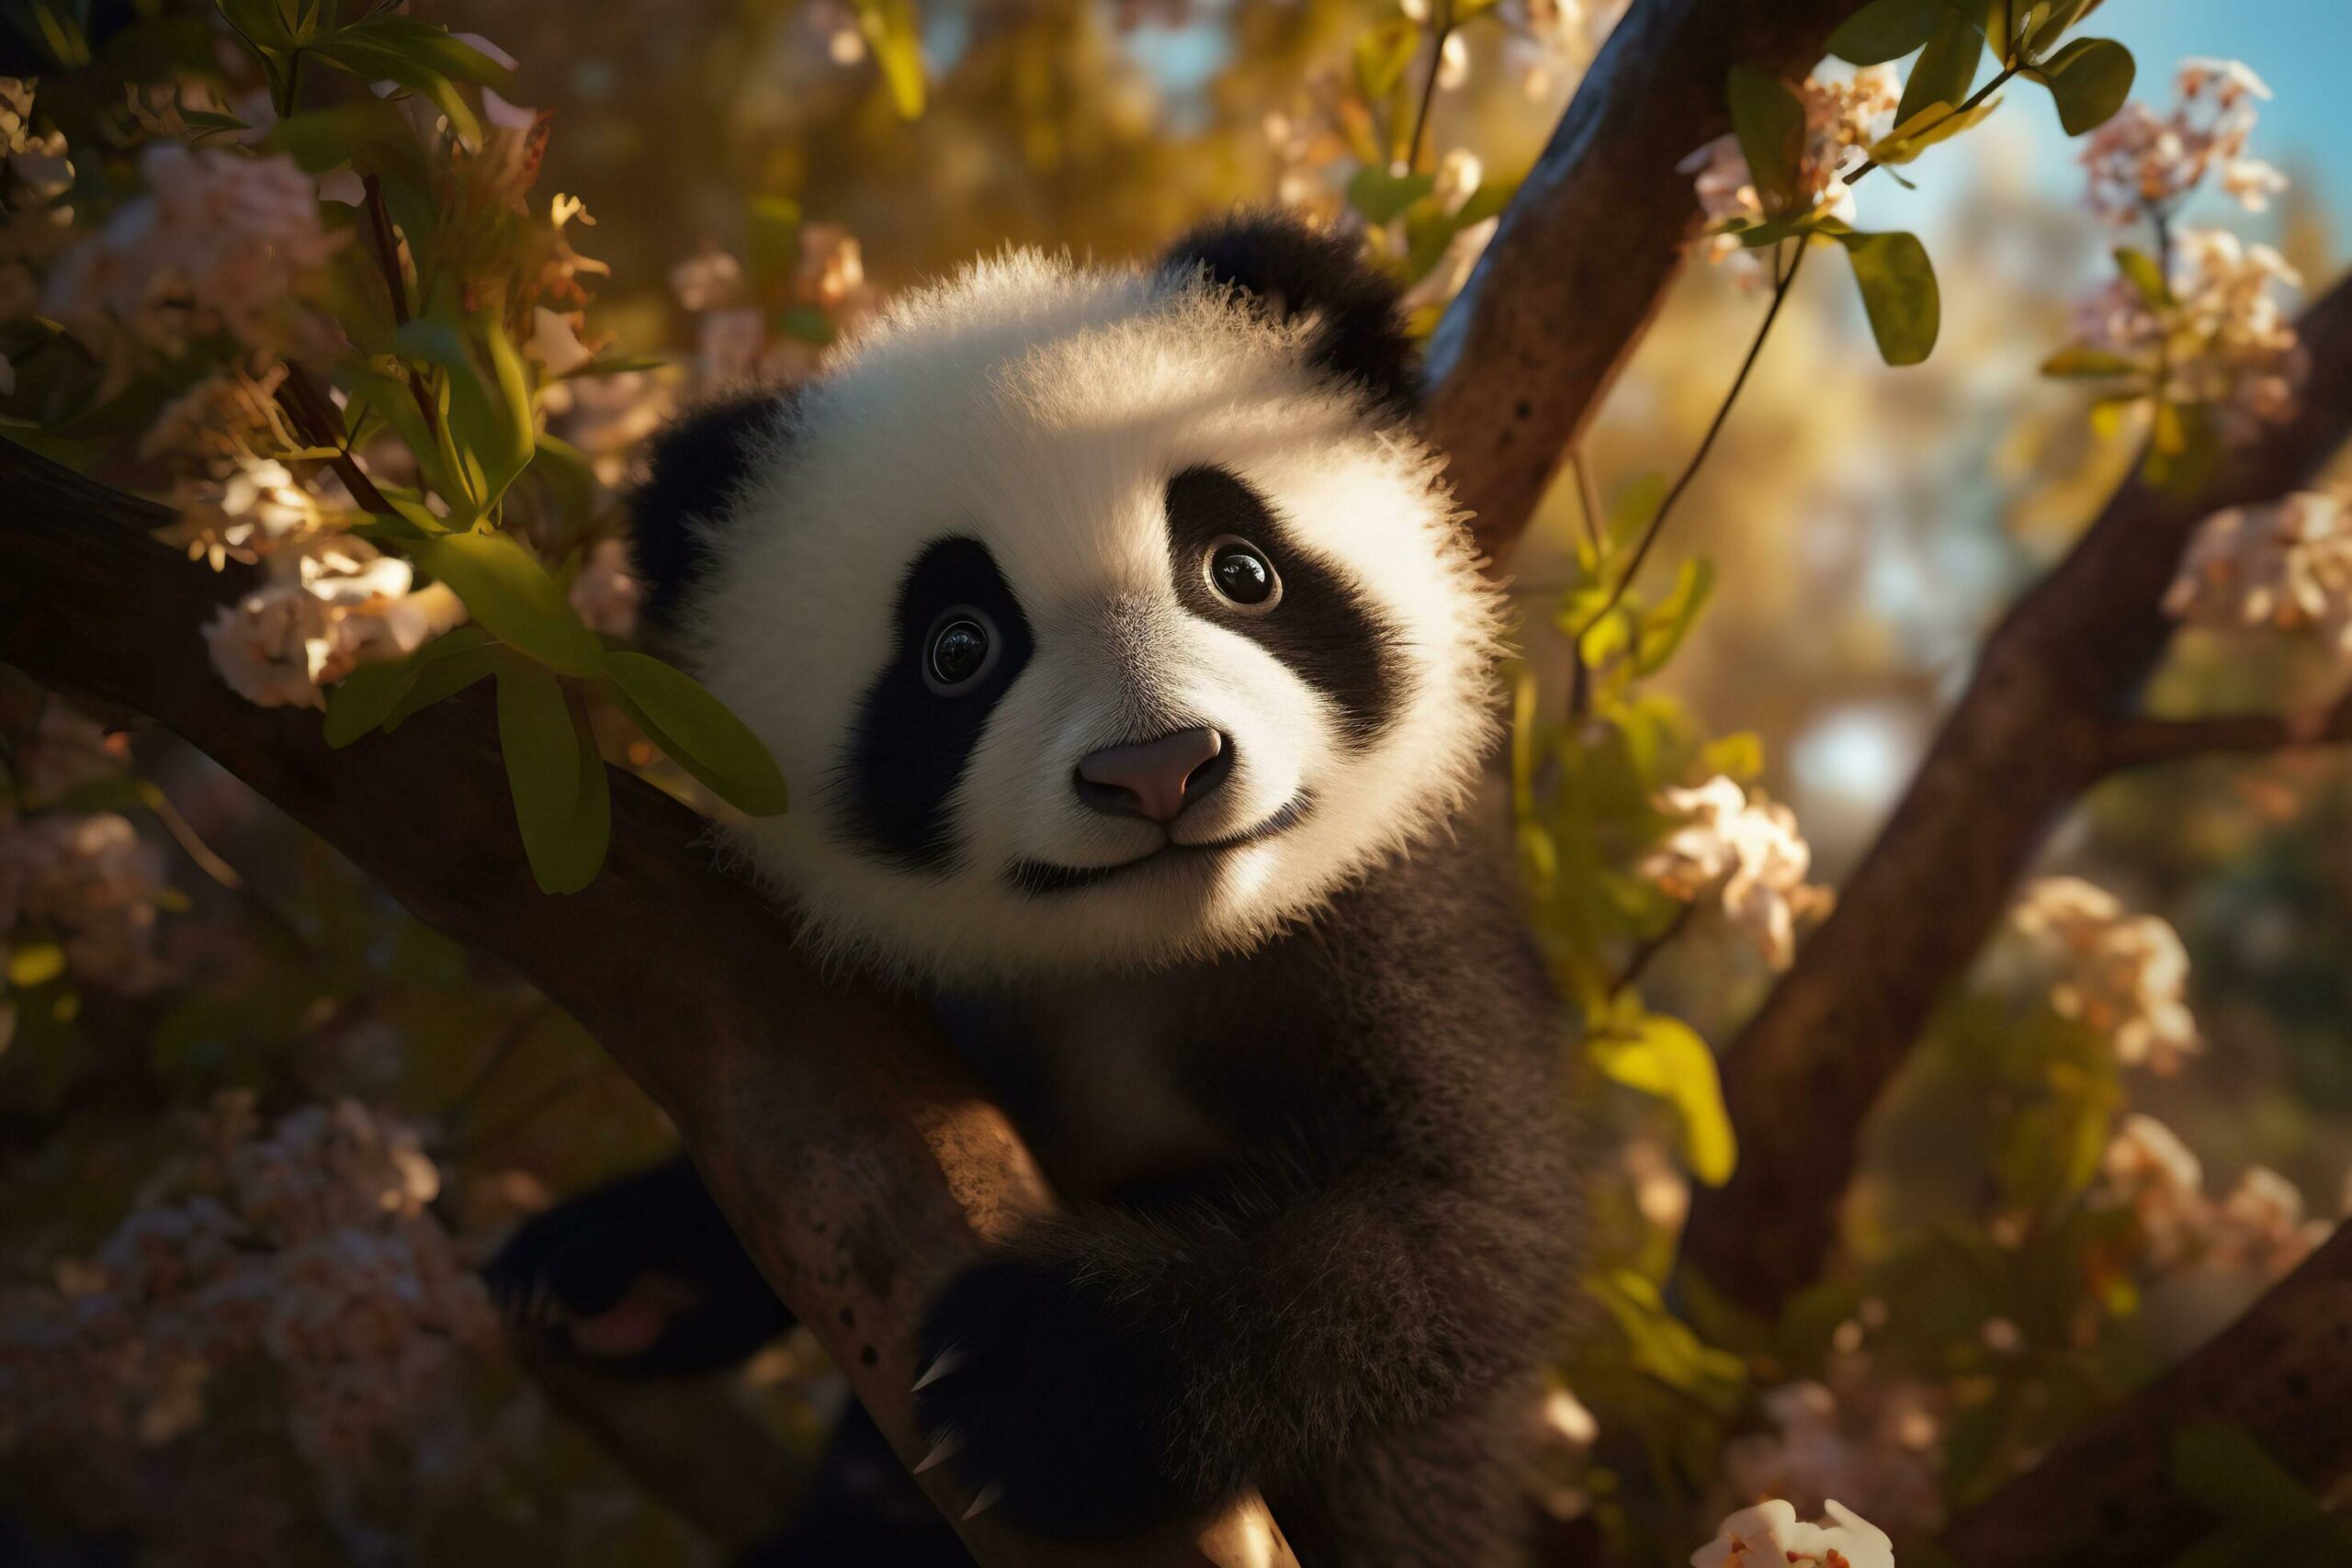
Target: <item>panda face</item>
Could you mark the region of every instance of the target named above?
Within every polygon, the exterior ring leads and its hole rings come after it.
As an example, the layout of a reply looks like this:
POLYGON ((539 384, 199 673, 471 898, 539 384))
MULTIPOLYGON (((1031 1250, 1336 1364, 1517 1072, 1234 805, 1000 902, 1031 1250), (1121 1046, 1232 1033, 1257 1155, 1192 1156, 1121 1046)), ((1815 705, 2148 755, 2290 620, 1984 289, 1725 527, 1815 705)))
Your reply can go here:
POLYGON ((752 859, 795 900, 820 943, 888 969, 942 978, 1133 968, 1248 949, 1295 921, 1461 805, 1487 738, 1494 611, 1427 449, 1308 360, 1305 326, 1278 324, 1199 276, 1088 271, 1020 254, 907 299, 752 444, 751 469, 710 529, 710 558, 684 620, 703 678, 771 746, 795 790, 792 812, 740 829, 752 859))

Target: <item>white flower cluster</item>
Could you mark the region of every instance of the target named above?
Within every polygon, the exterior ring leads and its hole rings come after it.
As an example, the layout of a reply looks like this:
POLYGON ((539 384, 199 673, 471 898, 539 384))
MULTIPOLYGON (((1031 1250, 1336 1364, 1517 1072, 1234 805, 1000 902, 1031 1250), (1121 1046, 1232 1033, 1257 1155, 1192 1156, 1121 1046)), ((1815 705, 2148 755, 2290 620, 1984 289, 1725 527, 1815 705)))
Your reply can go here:
POLYGON ((2307 355, 2277 290, 2300 288, 2302 279, 2278 251, 2265 244, 2245 244, 2227 230, 2199 229, 2182 231, 2175 244, 2167 285, 2175 304, 2161 312, 2126 277, 2112 278, 2076 308, 2073 340, 2083 348, 2132 361, 2147 368, 2154 393, 2165 402, 2203 404, 2213 411, 2226 440, 2244 441, 2263 423, 2283 420, 2294 407, 2296 391, 2307 370, 2307 355))
POLYGON ((2011 914, 2014 926, 2041 958, 2052 1005, 2057 1011, 2109 1036, 2119 1060, 2165 1074, 2176 1071, 2182 1058, 2201 1050, 2202 1041, 2185 998, 2188 966, 2187 952, 2168 922, 2151 915, 2129 915, 2116 897, 2080 878, 2055 875, 2033 882, 2011 914))
POLYGON ((57 944, 68 972, 76 979, 134 995, 153 988, 164 976, 154 944, 159 908, 167 897, 160 853, 119 814, 55 811, 11 821, 0 817, 0 942, 13 938, 21 950, 30 931, 57 944))
POLYGON ((212 665, 232 688, 258 705, 324 707, 323 687, 340 680, 362 660, 403 657, 465 619, 463 605, 445 585, 436 584, 412 592, 413 572, 406 561, 383 555, 363 539, 346 534, 322 534, 267 558, 268 582, 220 609, 203 631, 212 665))
POLYGON ((2334 1229, 2325 1219, 2306 1217, 2303 1195, 2287 1178, 2262 1167, 2251 1167, 2217 1203, 2206 1194, 2201 1164, 2177 1134, 2153 1117, 2134 1112, 2122 1118, 2102 1158, 2101 1199, 2109 1205, 2131 1210, 2139 1225, 2149 1267, 2161 1273, 2189 1266, 2245 1275, 2262 1282, 2273 1281, 2299 1265, 2334 1229))
POLYGON ((1939 1449, 1947 1395, 1921 1382, 1875 1376, 1857 1322, 1842 1332, 1831 1370, 1843 1393, 1822 1382, 1804 1380, 1764 1392, 1759 1402, 1771 1427, 1734 1438, 1724 1449, 1721 1475, 1726 1495, 1732 1498, 1779 1497, 1813 1506, 1837 1495, 1856 1498, 1876 1517, 1914 1533, 1929 1534, 1942 1523, 1939 1449))
MULTIPOLYGON (((1795 85, 1804 109, 1807 135, 1798 172, 1795 206, 1799 213, 1816 213, 1850 222, 1855 213, 1854 199, 1843 175, 1866 156, 1864 150, 1886 132, 1900 98, 1900 78, 1890 66, 1858 69, 1849 80, 1826 82, 1810 77, 1795 85)), ((1726 132, 1692 152, 1678 166, 1681 172, 1694 175, 1697 197, 1712 229, 1720 231, 1726 222, 1784 215, 1766 212, 1737 137, 1726 132)), ((1734 234, 1715 231, 1706 244, 1710 261, 1745 256, 1760 271, 1756 253, 1746 251, 1734 234)))
MULTIPOLYGON (((2139 366, 2162 403, 2200 405, 2211 410, 2225 441, 2243 442, 2264 423, 2286 418, 2306 369, 2306 355, 2278 293, 2301 288, 2302 279, 2278 251, 2219 229, 2184 230, 2161 248, 2170 304, 2159 309, 2130 278, 2113 278, 2078 307, 2073 336, 2077 347, 2139 366)), ((2270 95, 2256 76, 2237 62, 2191 60, 2179 68, 2180 104, 2164 118, 2134 101, 2092 134, 2082 158, 2089 173, 2088 203, 2095 213, 2120 225, 2151 220, 2164 237, 2177 207, 2218 170, 2221 187, 2256 211, 2288 183, 2275 168, 2242 155, 2256 118, 2255 102, 2270 95)))
POLYGON ((42 308, 123 376, 139 351, 176 356, 195 339, 220 332, 263 355, 332 348, 327 323, 300 304, 342 240, 321 224, 313 178, 283 154, 255 155, 227 148, 195 148, 169 142, 150 145, 141 158, 144 193, 126 203, 61 257, 47 279, 42 308))
MULTIPOLYGON (((0 323, 31 315, 39 308, 39 269, 71 239, 72 207, 54 204, 71 189, 75 174, 62 132, 36 133, 33 129, 34 81, 0 75, 0 213, 6 220, 0 223, 0 323)), ((0 399, 17 391, 17 370, 6 355, 0 354, 0 399)))
POLYGON ((1754 797, 1735 780, 1720 774, 1694 789, 1665 789, 1657 802, 1660 811, 1690 818, 1640 863, 1639 874, 1676 897, 1690 901, 1712 894, 1733 924, 1748 933, 1774 968, 1785 968, 1792 960, 1797 922, 1826 911, 1832 897, 1827 889, 1806 884, 1811 853, 1790 808, 1758 793, 1754 797))
POLYGON ((2244 155, 2259 112, 2256 104, 2273 96, 2259 77, 2240 62, 2193 59, 2182 62, 2175 79, 2179 99, 2170 113, 2162 117, 2134 99, 2090 134, 2079 157, 2088 175, 2087 203, 2095 213, 2114 223, 2127 224, 2171 210, 2218 169, 2220 186, 2249 210, 2264 210, 2271 196, 2286 187, 2286 178, 2274 167, 2244 155))
MULTIPOLYGON (((750 280, 740 262, 726 252, 712 250, 681 263, 670 272, 671 288, 682 306, 695 316, 698 351, 694 366, 698 387, 708 390, 748 380, 796 382, 814 375, 822 354, 818 344, 770 330, 770 303, 751 298, 750 280)), ((835 336, 852 332, 878 308, 881 294, 865 277, 860 243, 838 223, 808 222, 798 230, 798 258, 785 303, 820 314, 835 336)))
POLYGON ((2325 492, 2301 491, 2266 504, 2228 508, 2207 518, 2197 530, 2163 603, 2168 614, 2192 625, 2222 631, 2250 627, 2316 631, 2344 655, 2352 656, 2352 518, 2340 497, 2325 492))
POLYGON ((367 1459, 371 1443, 446 1383, 460 1348, 491 1343, 496 1324, 485 1293, 428 1208, 440 1178, 408 1127, 349 1100, 295 1111, 261 1134, 247 1094, 221 1096, 209 1120, 209 1147, 183 1169, 166 1173, 89 1260, 60 1268, 60 1289, 0 1297, 0 1438, 31 1428, 129 1430, 152 1442, 167 1438, 202 1417, 202 1391, 213 1371, 259 1354, 282 1370, 297 1447, 321 1463, 352 1465, 367 1459))
POLYGON ((43 206, 68 192, 75 175, 63 132, 35 133, 31 127, 35 83, 26 79, 0 76, 0 200, 9 208, 43 206))
POLYGON ((1826 1519, 1815 1524, 1800 1521, 1792 1504, 1775 1498, 1741 1510, 1722 1520, 1715 1540, 1690 1554, 1690 1568, 1895 1568, 1891 1539, 1881 1529, 1834 1500, 1826 1502, 1826 1519))

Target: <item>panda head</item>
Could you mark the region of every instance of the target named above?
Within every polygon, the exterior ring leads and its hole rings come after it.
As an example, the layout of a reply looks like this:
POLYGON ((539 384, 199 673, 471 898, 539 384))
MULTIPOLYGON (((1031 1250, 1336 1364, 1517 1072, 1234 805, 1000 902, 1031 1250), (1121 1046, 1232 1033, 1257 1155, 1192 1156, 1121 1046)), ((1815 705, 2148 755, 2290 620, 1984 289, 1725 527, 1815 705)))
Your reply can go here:
POLYGON ((1245 950, 1315 911, 1334 892, 1457 810, 1490 736, 1488 689, 1497 612, 1431 453, 1410 430, 1417 369, 1388 287, 1340 240, 1256 216, 1196 233, 1151 272, 1105 270, 1016 252, 904 298, 808 388, 705 409, 661 437, 637 505, 639 569, 695 672, 769 744, 794 791, 791 812, 740 829, 750 858, 788 895, 824 947, 888 970, 949 979, 1149 966, 1245 950))

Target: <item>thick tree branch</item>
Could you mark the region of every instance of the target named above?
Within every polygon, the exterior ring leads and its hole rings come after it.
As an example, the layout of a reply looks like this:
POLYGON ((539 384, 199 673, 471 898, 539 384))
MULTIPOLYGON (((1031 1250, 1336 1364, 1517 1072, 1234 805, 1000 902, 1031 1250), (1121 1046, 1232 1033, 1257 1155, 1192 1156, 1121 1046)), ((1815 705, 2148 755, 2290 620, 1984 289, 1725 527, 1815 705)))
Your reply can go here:
POLYGON ((1828 36, 1863 0, 1636 0, 1601 49, 1463 291, 1445 314, 1429 345, 1430 425, 1485 551, 1500 560, 1525 528, 1555 470, 1659 307, 1700 215, 1690 178, 1675 167, 1687 154, 1729 129, 1724 85, 1734 63, 1800 75, 1819 60, 1828 36))
POLYGON ((1769 1314, 1821 1271, 1855 1163, 1860 1128, 1909 1050, 1936 998, 1973 957, 2007 904, 2013 886, 2059 813, 2115 763, 2108 739, 2169 640, 2173 626, 2160 603, 2191 531, 2212 509, 2275 496, 2309 479, 2352 432, 2352 284, 2339 284, 2301 323, 2314 365, 2299 413, 2241 453, 2196 497, 2179 501, 2129 483, 2058 566, 2014 606, 1987 641, 1975 674, 1873 847, 1839 892, 1838 905, 1725 1055, 1724 1085, 1743 1157, 1727 1186, 1698 1195, 1685 1243, 1688 1264, 1744 1306, 1769 1314))
POLYGON ((793 1455, 739 1399, 734 1380, 722 1373, 679 1379, 634 1379, 616 1376, 550 1346, 526 1329, 510 1337, 514 1354, 555 1408, 594 1439, 642 1488, 731 1556, 748 1551, 782 1531, 798 1503, 814 1465, 793 1455))
MULTIPOLYGON (((1049 1201, 1028 1153, 910 1002, 847 980, 822 976, 798 956, 783 919, 747 887, 713 868, 704 821, 637 780, 615 778, 612 851, 605 872, 583 893, 553 898, 535 890, 512 818, 490 703, 480 689, 340 753, 326 749, 315 714, 256 708, 232 694, 208 665, 198 629, 249 574, 213 574, 146 537, 168 514, 0 442, 0 657, 56 688, 85 692, 158 719, 345 854, 431 926, 513 966, 582 1024, 670 1113, 716 1197, 772 1284, 832 1354, 903 1460, 921 1457, 910 1394, 920 1318, 933 1294, 992 1237, 1049 1201)), ((1266 1521, 1255 1498, 1204 1533, 1080 1550, 1024 1539, 987 1517, 959 1528, 980 1562, 991 1564, 1282 1563, 1250 1544, 1266 1521)), ((920 1478, 951 1519, 968 1504, 944 1466, 920 1478)))
POLYGON ((2324 1497, 2352 1476, 2352 1225, 2347 1225, 2264 1297, 2236 1324, 2134 1395, 2061 1441, 2035 1467, 1954 1521, 1941 1539, 1962 1568, 2131 1568, 2171 1561, 2218 1524, 2172 1485, 2167 1447, 2175 1432, 2201 1424, 2243 1427, 2281 1466, 2324 1497))
POLYGON ((2264 753, 2352 741, 2352 694, 2346 694, 2328 708, 2308 716, 2247 715, 2174 719, 2135 716, 2116 720, 2107 727, 2100 742, 2100 769, 2105 773, 2208 755, 2264 753))

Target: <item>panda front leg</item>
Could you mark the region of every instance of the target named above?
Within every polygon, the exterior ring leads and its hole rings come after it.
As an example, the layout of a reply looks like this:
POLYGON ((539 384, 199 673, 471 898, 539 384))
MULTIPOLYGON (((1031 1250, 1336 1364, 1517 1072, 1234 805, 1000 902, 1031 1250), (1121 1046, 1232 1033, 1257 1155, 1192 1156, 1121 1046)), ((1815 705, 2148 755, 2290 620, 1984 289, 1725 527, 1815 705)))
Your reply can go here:
POLYGON ((546 1335, 560 1348, 617 1372, 644 1376, 687 1375, 741 1362, 792 1325, 793 1318, 759 1273, 687 1159, 682 1156, 558 1204, 518 1228, 482 1272, 493 1297, 511 1324, 546 1335))
POLYGON ((1435 1177, 1419 1162, 1369 1157, 1317 1174, 1311 1150, 1285 1148, 1225 1173, 1208 1194, 1163 1210, 1090 1206, 1051 1222, 954 1281, 929 1315, 917 1407, 933 1450, 971 1489, 973 1508, 998 1507, 1016 1524, 1043 1534, 1114 1538, 1176 1517, 1206 1514, 1249 1487, 1315 1483, 1368 1434, 1428 1418, 1523 1376, 1552 1307, 1505 1282, 1556 1242, 1530 1234, 1530 1216, 1435 1177))

